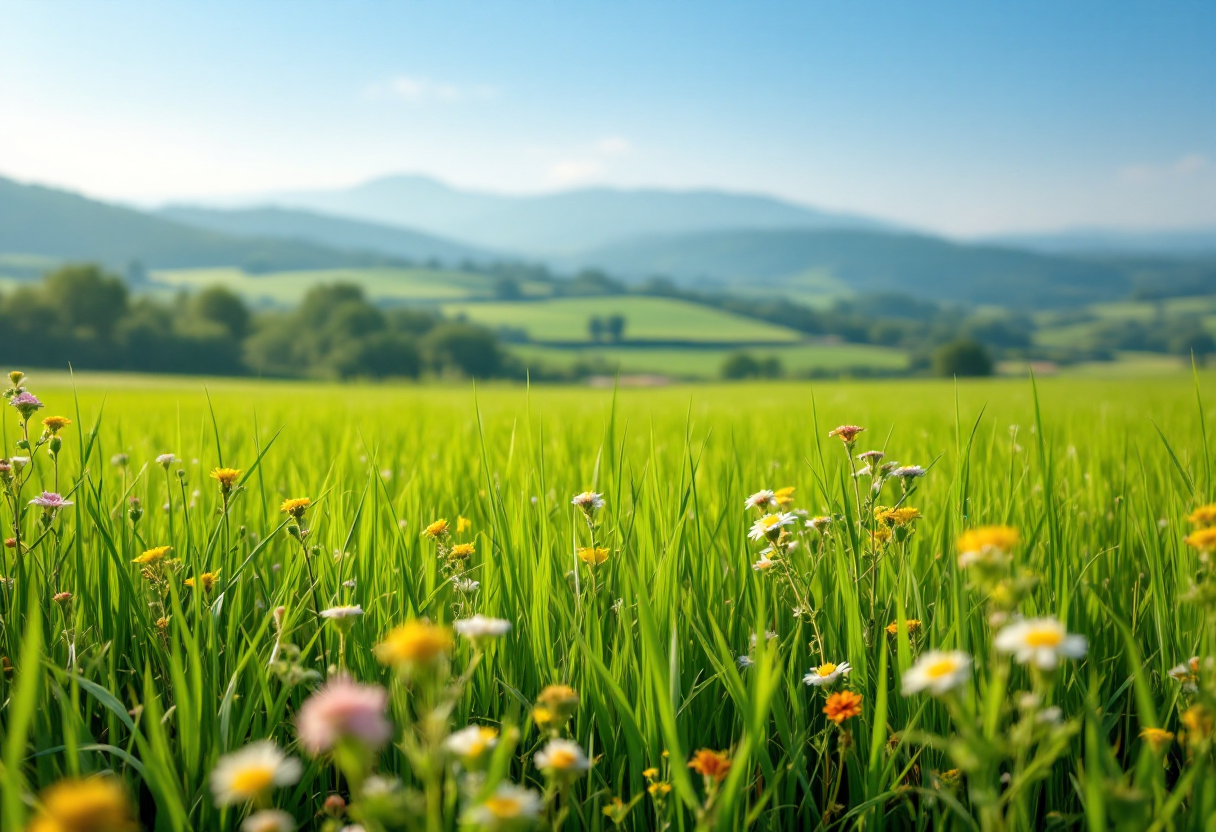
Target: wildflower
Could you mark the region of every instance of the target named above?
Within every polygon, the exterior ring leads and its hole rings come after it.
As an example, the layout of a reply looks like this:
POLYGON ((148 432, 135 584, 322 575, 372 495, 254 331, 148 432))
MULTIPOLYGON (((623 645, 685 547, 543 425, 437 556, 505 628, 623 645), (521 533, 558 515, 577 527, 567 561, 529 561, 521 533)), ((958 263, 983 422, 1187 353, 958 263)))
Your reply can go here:
POLYGON ((1209 554, 1216 549, 1216 527, 1204 527, 1193 532, 1184 538, 1184 542, 1189 546, 1196 549, 1205 555, 1209 554))
MULTIPOLYGON (((905 623, 907 631, 910 635, 920 629, 921 625, 921 621, 917 619, 907 619, 905 623)), ((898 634, 899 629, 897 621, 892 621, 885 629, 888 634, 893 635, 898 634)))
POLYGON ((602 547, 587 547, 578 549, 576 554, 578 559, 589 566, 594 567, 602 564, 608 560, 609 556, 609 549, 602 547))
POLYGON ((147 566, 157 564, 164 560, 167 554, 173 548, 167 545, 154 547, 146 550, 136 558, 132 560, 132 563, 147 566))
POLYGON ((440 539, 446 537, 449 532, 449 522, 442 518, 433 522, 426 527, 423 532, 425 536, 431 539, 440 539))
POLYGON ((537 698, 537 705, 533 711, 533 719, 539 723, 546 723, 551 722, 563 724, 576 712, 579 702, 579 696, 572 688, 563 684, 556 684, 545 687, 537 698))
POLYGON ((777 564, 763 553, 762 553, 756 562, 751 565, 754 571, 767 571, 777 564))
POLYGON ((256 800, 265 796, 273 787, 290 785, 298 780, 303 770, 298 760, 286 756, 271 740, 261 740, 253 743, 234 753, 221 757, 211 773, 210 782, 216 804, 221 806, 256 800))
POLYGON ((919 659, 902 677, 902 690, 904 697, 927 689, 932 695, 939 696, 966 683, 970 679, 971 658, 967 653, 960 651, 940 651, 934 650, 923 654, 919 659))
POLYGON ((654 798, 660 799, 669 794, 672 788, 670 784, 665 782, 653 782, 647 788, 648 793, 654 798))
POLYGON ((27 832, 138 832, 139 827, 133 818, 133 810, 122 781, 115 777, 93 777, 86 779, 64 779, 45 789, 39 794, 37 815, 27 828, 27 832))
POLYGON ((345 800, 340 794, 331 794, 325 798, 323 806, 323 812, 330 817, 339 817, 345 814, 347 805, 345 800))
POLYGON ((857 459, 858 459, 864 462, 868 465, 872 465, 882 460, 885 456, 885 452, 877 450, 870 450, 857 455, 857 459))
POLYGON ((924 477, 927 472, 925 468, 917 465, 905 465, 894 468, 890 472, 890 476, 907 481, 917 478, 924 477))
POLYGON ((999 525, 978 527, 964 532, 958 540, 958 563, 961 568, 966 568, 974 564, 992 566, 1007 558, 1020 539, 1018 530, 1012 527, 999 525))
POLYGON ((1182 663, 1172 668, 1167 672, 1170 677, 1182 684, 1185 690, 1192 691, 1197 690, 1197 686, 1199 670, 1199 657, 1192 657, 1188 662, 1182 663))
POLYGON ((1180 719, 1187 730, 1187 742, 1202 742, 1211 735, 1215 721, 1213 711, 1207 706, 1203 704, 1194 704, 1180 715, 1180 719))
POLYGON ((862 696, 851 691, 845 690, 831 694, 827 699, 823 711, 829 720, 839 725, 846 720, 861 714, 861 708, 862 696))
POLYGON ((469 808, 464 815, 465 822, 471 825, 479 826, 492 830, 505 830, 529 828, 534 825, 541 813, 543 806, 542 800, 536 791, 506 782, 501 782, 490 797, 484 801, 469 808))
POLYGON ((469 579, 458 579, 453 582, 454 589, 464 594, 472 594, 477 592, 480 586, 480 581, 469 579))
POLYGON ((794 495, 796 488, 793 486, 789 486, 778 489, 774 492, 774 499, 777 506, 781 508, 787 508, 794 503, 794 495))
POLYGON ((387 690, 377 685, 362 685, 345 676, 337 676, 309 697, 300 708, 297 719, 297 734, 300 746, 313 757, 332 751, 341 741, 350 739, 371 750, 377 750, 390 740, 393 734, 393 727, 386 715, 388 700, 387 690))
POLYGON ((112 455, 110 460, 111 464, 119 468, 125 468, 129 461, 129 455, 125 453, 119 453, 112 455))
POLYGON ((259 811, 251 815, 243 821, 241 828, 242 832, 294 832, 296 826, 294 818, 285 811, 273 809, 259 811))
POLYGON ((604 507, 605 503, 601 493, 590 491, 579 493, 571 500, 571 504, 583 510, 589 517, 597 511, 604 507))
POLYGON ((32 394, 27 391, 23 391, 9 399, 9 404, 15 408, 20 414, 23 420, 28 422, 33 413, 45 406, 32 394))
POLYGON ((285 500, 280 507, 280 512, 289 515, 298 521, 303 518, 304 514, 311 504, 310 498, 306 497, 294 498, 285 500))
POLYGON ((471 529, 472 525, 472 521, 462 516, 457 516, 456 533, 461 534, 471 529))
MULTIPOLYGON (((213 572, 205 572, 198 576, 202 588, 205 593, 210 593, 218 581, 220 570, 213 572)), ((184 581, 185 586, 195 587, 195 580, 192 576, 184 581)))
POLYGON ((348 634, 358 618, 365 614, 360 605, 338 605, 324 610, 319 613, 320 617, 332 622, 337 629, 343 634, 348 634))
POLYGON ((731 767, 731 761, 727 753, 703 748, 695 752, 687 765, 692 769, 707 779, 716 782, 720 782, 725 779, 731 767))
POLYGON ((54 603, 65 604, 70 603, 72 596, 72 592, 63 591, 53 595, 52 600, 54 603))
POLYGON ((627 804, 618 796, 613 796, 610 803, 602 808, 602 813, 612 821, 614 825, 618 827, 624 823, 636 800, 627 804))
POLYGON ((568 774, 586 771, 590 768, 591 763, 579 745, 572 741, 560 738, 550 739, 544 748, 535 755, 534 760, 536 767, 551 774, 568 774))
POLYGON ((172 452, 158 455, 155 459, 155 462, 161 465, 166 471, 174 464, 180 461, 172 452))
POLYGON ((72 423, 70 419, 60 416, 51 416, 43 419, 42 423, 47 432, 53 435, 57 435, 59 431, 72 423))
POLYGON ((1187 518, 1190 523, 1203 527, 1216 525, 1216 503, 1204 505, 1196 508, 1187 518))
POLYGON ((855 443, 857 435, 866 429, 863 427, 852 425, 843 425, 834 429, 828 433, 828 437, 839 437, 846 446, 851 446, 855 443))
POLYGON ((754 665, 754 661, 749 655, 739 655, 736 660, 740 670, 745 670, 754 665))
POLYGON ((443 746, 449 753, 458 758, 466 768, 473 769, 480 766, 488 752, 492 751, 498 744, 498 730, 489 726, 471 725, 450 735, 443 741, 443 746))
POLYGON ((424 620, 411 620, 391 631, 380 644, 375 647, 376 656, 382 663, 395 665, 407 671, 419 667, 433 664, 449 652, 453 644, 451 632, 448 628, 434 625, 424 620))
POLYGON ((776 539, 784 527, 794 523, 794 515, 787 513, 778 513, 766 515, 756 520, 748 534, 749 539, 760 540, 765 538, 776 539))
POLYGON ((448 553, 448 558, 459 560, 465 560, 475 554, 475 544, 470 542, 468 543, 462 543, 452 546, 448 553))
POLYGON ((53 514, 58 510, 65 507, 73 505, 72 501, 67 500, 58 493, 45 491, 30 501, 30 504, 43 508, 46 513, 53 514))
POLYGON ((770 490, 762 490, 749 496, 745 502, 745 510, 753 508, 762 509, 771 505, 776 505, 776 496, 774 491, 770 490))
POLYGON ((905 526, 922 517, 920 510, 913 507, 888 508, 878 507, 875 511, 875 519, 889 526, 905 526))
POLYGON ((803 677, 803 682, 809 686, 817 686, 830 685, 843 675, 848 675, 852 668, 847 661, 838 665, 828 662, 814 668, 803 677))
POLYGON ((230 492, 242 473, 239 469, 223 467, 219 467, 211 470, 210 477, 218 481, 220 485, 222 493, 226 494, 230 492))
POLYGON ((1174 738, 1175 734, 1161 728, 1150 727, 1140 730, 1139 737, 1146 740, 1149 744, 1153 751, 1158 753, 1172 742, 1174 738))
POLYGON ((659 776, 659 769, 652 767, 646 769, 642 772, 642 776, 646 779, 652 781, 659 776))
POLYGON ((892 537, 892 533, 890 528, 886 526, 879 526, 870 533, 871 540, 874 546, 879 547, 887 545, 890 541, 892 537))
POLYGON ((503 619, 487 617, 477 613, 472 618, 455 621, 453 627, 457 633, 477 643, 482 643, 491 639, 503 636, 512 629, 512 623, 503 619))
POLYGON ((1015 660, 1022 664, 1033 664, 1044 670, 1051 670, 1057 667, 1062 658, 1083 658, 1088 648, 1084 636, 1068 634, 1063 624, 1052 618, 1040 618, 1014 622, 996 634, 994 644, 998 651, 1015 654, 1015 660))
POLYGON ((823 533, 828 529, 832 519, 830 516, 817 516, 806 521, 805 527, 823 533))

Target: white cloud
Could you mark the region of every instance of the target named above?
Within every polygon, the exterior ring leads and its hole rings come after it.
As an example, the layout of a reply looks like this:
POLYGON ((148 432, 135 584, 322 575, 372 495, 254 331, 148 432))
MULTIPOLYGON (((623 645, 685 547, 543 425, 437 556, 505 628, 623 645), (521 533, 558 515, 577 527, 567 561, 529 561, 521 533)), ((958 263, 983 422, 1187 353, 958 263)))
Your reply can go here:
POLYGON ((1147 163, 1128 165, 1118 171, 1119 179, 1126 184, 1139 185, 1150 185, 1188 180, 1211 172, 1214 164, 1205 156, 1196 152, 1182 156, 1174 162, 1162 164, 1147 163))
POLYGON ((490 99, 498 93, 493 86, 483 84, 473 85, 461 85, 444 81, 438 81, 421 76, 400 75, 386 81, 369 85, 364 91, 364 97, 373 100, 395 100, 413 104, 419 104, 432 102, 449 103, 490 99))
POLYGON ((548 173, 549 180, 555 184, 566 185, 581 183, 593 179, 604 171, 602 163, 596 160, 565 159, 557 162, 550 166, 548 173))

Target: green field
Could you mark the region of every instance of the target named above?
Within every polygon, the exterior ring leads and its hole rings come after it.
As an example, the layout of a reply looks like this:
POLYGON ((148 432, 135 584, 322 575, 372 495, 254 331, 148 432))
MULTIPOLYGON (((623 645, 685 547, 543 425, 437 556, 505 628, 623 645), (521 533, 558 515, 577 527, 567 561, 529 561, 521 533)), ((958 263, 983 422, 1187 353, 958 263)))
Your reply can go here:
POLYGON ((253 275, 236 268, 158 270, 151 275, 152 280, 167 287, 195 290, 214 285, 224 286, 241 295, 251 304, 259 306, 291 306, 297 304, 313 286, 339 283, 354 283, 360 285, 370 299, 380 301, 430 303, 490 295, 491 281, 484 276, 454 271, 413 268, 368 268, 281 272, 253 275))
MULTIPOLYGON (((46 406, 30 420, 35 441, 44 415, 69 416, 57 459, 38 441, 31 462, 4 474, 0 519, 13 543, 0 550, 0 748, 3 830, 132 830, 131 813, 146 830, 235 831, 252 812, 271 829, 531 829, 671 829, 1206 830, 1216 807, 1212 726, 1216 680, 1201 658, 1195 680, 1175 680, 1169 670, 1213 651, 1216 578, 1184 537, 1197 528, 1186 516, 1216 496, 1209 442, 1216 378, 1041 379, 1037 392, 1027 381, 778 383, 613 391, 513 386, 349 386, 139 377, 51 375, 26 382, 46 406), (766 560, 748 527, 777 508, 744 509, 749 493, 792 485, 791 509, 832 517, 824 534, 797 522, 773 526, 779 552, 766 560), (866 426, 855 448, 930 469, 922 479, 853 482, 847 448, 827 431, 848 423, 866 426), (479 614, 507 622, 510 632, 477 641, 439 629, 479 614), (963 533, 997 523, 1017 529, 1018 539, 987 531, 988 548, 955 545, 963 533), (269 739, 289 761, 244 757, 229 756, 269 739), (317 612, 359 604, 347 633, 317 612), (1048 622, 1018 627, 1018 617, 1052 619, 1086 639, 1084 650, 1048 622), (208 472, 224 465, 241 471, 228 495, 208 472), (570 499, 592 488, 605 506, 585 515, 570 499), (56 490, 72 504, 43 510, 29 500, 56 490), (285 499, 312 498, 298 521, 278 510, 285 499), (877 505, 918 508, 920 518, 880 514, 877 505), (974 665, 932 656, 930 650, 963 651, 974 665), (423 531, 443 517, 449 534, 434 541, 423 531), (173 548, 141 566, 131 562, 159 545, 173 548), (358 695, 341 689, 344 674, 369 687, 358 695), (477 743, 452 730, 484 726, 477 743), (89 826, 63 823, 86 806, 89 826), (347 805, 325 815, 331 794, 347 805)), ((24 434, 14 406, 0 420, 7 456, 24 434)))
MULTIPOLYGON (((602 365, 606 368, 624 373, 655 373, 680 378, 705 379, 718 377, 724 360, 738 349, 724 348, 612 348, 562 349, 529 344, 511 346, 512 351, 528 365, 554 367, 568 367, 577 362, 602 365)), ((846 371, 851 369, 898 370, 906 368, 908 360, 906 353, 892 348, 853 344, 823 345, 796 344, 788 346, 762 347, 746 350, 758 358, 779 357, 786 373, 795 374, 817 370, 846 371)))
POLYGON ((507 327, 525 331, 533 341, 590 341, 587 322, 593 316, 623 315, 627 321, 625 340, 713 342, 758 342, 787 343, 800 340, 802 336, 792 330, 686 301, 657 297, 609 296, 605 297, 560 299, 522 303, 447 304, 443 308, 448 316, 464 315, 473 321, 493 327, 507 327))

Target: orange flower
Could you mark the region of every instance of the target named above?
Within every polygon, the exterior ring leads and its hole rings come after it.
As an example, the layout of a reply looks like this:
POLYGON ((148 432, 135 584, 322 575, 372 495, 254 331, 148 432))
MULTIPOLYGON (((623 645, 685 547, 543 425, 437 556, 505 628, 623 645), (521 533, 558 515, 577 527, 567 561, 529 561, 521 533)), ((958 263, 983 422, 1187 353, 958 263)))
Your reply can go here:
POLYGON ((848 719, 862 714, 861 708, 862 696, 847 690, 842 690, 829 696, 823 709, 829 720, 839 724, 848 719))
MULTIPOLYGON (((921 621, 917 619, 906 619, 906 626, 908 633, 911 634, 920 629, 921 625, 921 621)), ((886 627, 886 632, 891 635, 896 635, 898 632, 898 623, 895 620, 886 627)))
POLYGON ((705 777, 719 783, 725 779, 731 767, 731 761, 725 752, 714 751, 709 749, 700 749, 694 753, 692 759, 688 762, 688 767, 705 777))
POLYGON ((853 425, 842 425, 829 432, 828 437, 838 437, 847 445, 851 445, 855 442, 857 435, 865 430, 864 427, 853 425))

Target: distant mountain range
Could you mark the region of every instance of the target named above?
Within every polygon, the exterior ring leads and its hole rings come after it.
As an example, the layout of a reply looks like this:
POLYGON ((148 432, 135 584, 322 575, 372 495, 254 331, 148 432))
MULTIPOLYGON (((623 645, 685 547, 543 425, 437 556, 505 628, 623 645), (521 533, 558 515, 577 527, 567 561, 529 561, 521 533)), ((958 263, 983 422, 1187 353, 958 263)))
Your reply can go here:
POLYGON ((1179 230, 1144 231, 1105 229, 1076 229, 1053 232, 1005 235, 988 238, 986 242, 1007 246, 1028 249, 1045 253, 1099 256, 1144 255, 1151 256, 1216 258, 1216 227, 1179 230))
POLYGON ((674 191, 651 189, 628 190, 588 188, 546 195, 512 196, 455 189, 425 176, 401 175, 381 178, 351 188, 331 191, 284 193, 269 196, 264 202, 415 229, 484 247, 536 258, 567 255, 634 237, 742 229, 892 229, 888 224, 867 218, 827 212, 766 196, 708 190, 674 191))
MULTIPOLYGON (((546 263, 562 274, 593 267, 632 281, 661 276, 683 284, 730 291, 800 294, 830 285, 834 291, 894 292, 945 301, 998 304, 1026 308, 1072 305, 1126 297, 1132 292, 1216 292, 1216 257, 1203 257, 1202 231, 1187 238, 1196 256, 1171 258, 1093 249, 1085 256, 1030 250, 1031 243, 962 243, 761 197, 713 192, 618 191, 591 189, 541 197, 509 197, 462 192, 419 177, 395 177, 315 198, 343 216, 321 213, 323 206, 226 209, 174 206, 152 213, 100 202, 69 192, 0 178, 0 255, 97 260, 119 270, 136 260, 149 269, 230 266, 258 272, 440 262, 448 266, 517 260, 546 263), (381 215, 376 222, 350 217, 354 209, 381 215), (402 226, 406 218, 424 219, 426 231, 402 226), (456 228, 481 229, 474 238, 450 233, 456 228), (426 193, 433 197, 433 211, 426 211, 426 193)), ((1081 246, 1087 238, 1043 239, 1034 244, 1039 248, 1081 246)))

